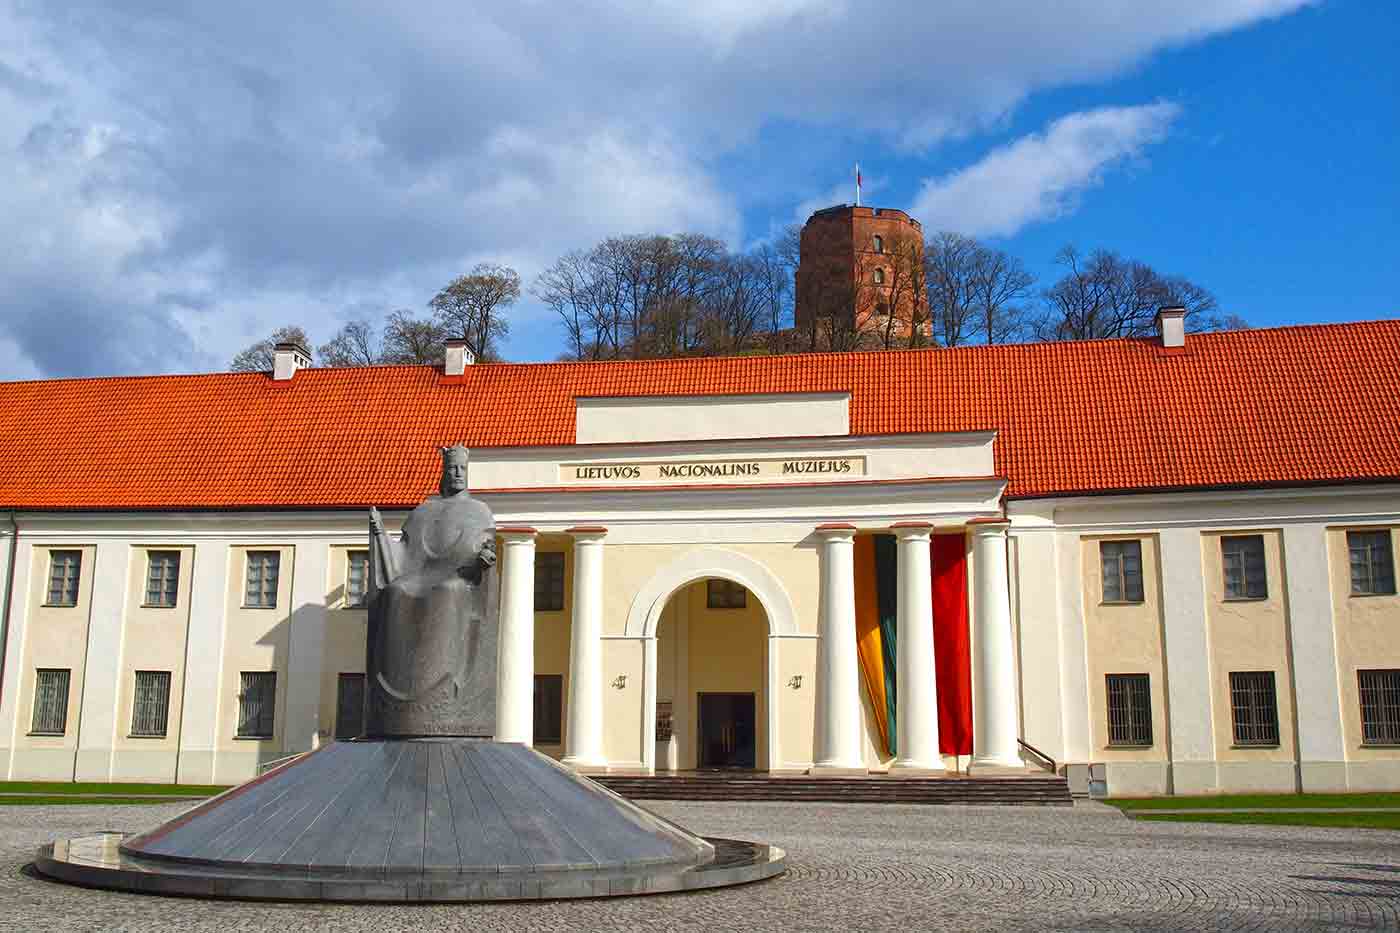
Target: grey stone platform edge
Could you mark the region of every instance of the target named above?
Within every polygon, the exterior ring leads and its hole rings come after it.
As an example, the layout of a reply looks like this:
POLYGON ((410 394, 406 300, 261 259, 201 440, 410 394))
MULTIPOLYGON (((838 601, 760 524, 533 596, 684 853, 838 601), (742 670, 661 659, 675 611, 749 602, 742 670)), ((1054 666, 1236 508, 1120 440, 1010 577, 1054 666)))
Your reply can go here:
POLYGON ((40 848, 34 866, 39 874, 58 881, 128 892, 263 900, 437 902, 603 897, 694 890, 741 884, 773 877, 786 871, 786 854, 775 846, 734 840, 701 838, 522 745, 467 739, 415 739, 333 743, 209 800, 157 828, 132 836, 104 832, 55 842, 40 848))

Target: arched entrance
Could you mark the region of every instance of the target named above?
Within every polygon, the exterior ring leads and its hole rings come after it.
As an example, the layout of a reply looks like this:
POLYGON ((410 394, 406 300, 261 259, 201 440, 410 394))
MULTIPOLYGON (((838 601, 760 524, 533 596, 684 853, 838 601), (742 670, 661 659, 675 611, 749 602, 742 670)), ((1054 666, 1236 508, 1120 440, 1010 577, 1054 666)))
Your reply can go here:
MULTIPOLYGON (((756 686, 749 666, 743 690, 714 689, 714 693, 754 693, 754 767, 767 771, 779 760, 779 695, 772 647, 774 637, 798 634, 791 601, 777 577, 757 561, 741 553, 721 548, 698 548, 660 569, 640 590, 629 608, 624 637, 642 639, 645 647, 643 703, 643 755, 645 769, 652 770, 673 763, 679 768, 693 759, 681 755, 682 742, 694 748, 694 760, 698 762, 700 736, 699 683, 689 683, 690 661, 685 662, 687 681, 683 686, 672 681, 673 695, 669 709, 673 736, 678 722, 691 736, 675 736, 675 759, 658 761, 657 722, 661 632, 664 616, 673 623, 670 628, 678 650, 682 643, 690 647, 692 620, 687 616, 684 643, 672 604, 690 606, 697 598, 706 607, 709 601, 707 580, 720 579, 739 585, 747 594, 742 622, 736 615, 732 628, 747 647, 747 658, 758 663, 759 678, 756 686)), ((701 668, 713 662, 707 656, 732 651, 726 646, 711 646, 707 636, 726 630, 721 626, 700 633, 701 668)), ((666 737, 662 750, 669 757, 672 739, 666 737)), ((725 611, 704 609, 706 614, 725 611)))
POLYGON ((660 770, 731 769, 746 770, 769 768, 767 710, 768 621, 760 601, 741 584, 718 576, 691 582, 674 591, 663 609, 656 633, 656 706, 658 722, 655 769, 660 770))

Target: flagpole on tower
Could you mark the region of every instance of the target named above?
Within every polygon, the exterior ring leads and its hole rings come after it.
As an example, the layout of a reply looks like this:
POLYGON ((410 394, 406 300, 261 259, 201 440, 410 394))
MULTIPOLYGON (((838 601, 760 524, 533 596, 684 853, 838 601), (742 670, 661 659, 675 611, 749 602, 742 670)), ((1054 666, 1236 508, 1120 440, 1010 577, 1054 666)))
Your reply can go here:
POLYGON ((855 169, 856 186, 855 191, 855 206, 859 207, 861 203, 861 176, 858 162, 855 162, 855 169))

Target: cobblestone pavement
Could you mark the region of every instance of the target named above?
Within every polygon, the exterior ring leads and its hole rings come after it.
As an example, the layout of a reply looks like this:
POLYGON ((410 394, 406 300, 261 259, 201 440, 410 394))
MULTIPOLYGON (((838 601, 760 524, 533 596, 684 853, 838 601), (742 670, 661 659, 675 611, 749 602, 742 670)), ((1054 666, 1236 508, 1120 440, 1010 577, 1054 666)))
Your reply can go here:
POLYGON ((1186 930, 1383 929, 1400 927, 1400 833, 1366 830, 1138 822, 1095 804, 1066 808, 980 808, 770 803, 654 803, 652 808, 698 832, 774 842, 788 850, 790 871, 780 879, 722 891, 607 900, 419 907, 384 905, 307 905, 204 901, 97 892, 44 881, 21 870, 42 841, 99 830, 133 831, 171 817, 182 805, 6 807, 0 813, 0 930, 113 931, 117 930, 250 931, 565 930, 783 930, 900 930, 1186 930))

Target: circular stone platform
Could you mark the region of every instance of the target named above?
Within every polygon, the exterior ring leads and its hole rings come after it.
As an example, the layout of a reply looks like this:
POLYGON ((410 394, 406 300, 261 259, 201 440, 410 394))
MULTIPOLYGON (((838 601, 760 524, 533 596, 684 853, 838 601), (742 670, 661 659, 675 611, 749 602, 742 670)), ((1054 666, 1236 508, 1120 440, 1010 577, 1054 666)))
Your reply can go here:
POLYGON ((785 853, 774 846, 696 836, 522 745, 466 739, 411 739, 332 743, 208 801, 153 830, 133 836, 103 833, 60 841, 41 849, 34 865, 41 874, 66 882, 135 892, 260 899, 424 902, 602 897, 719 887, 764 879, 785 872, 785 853))

